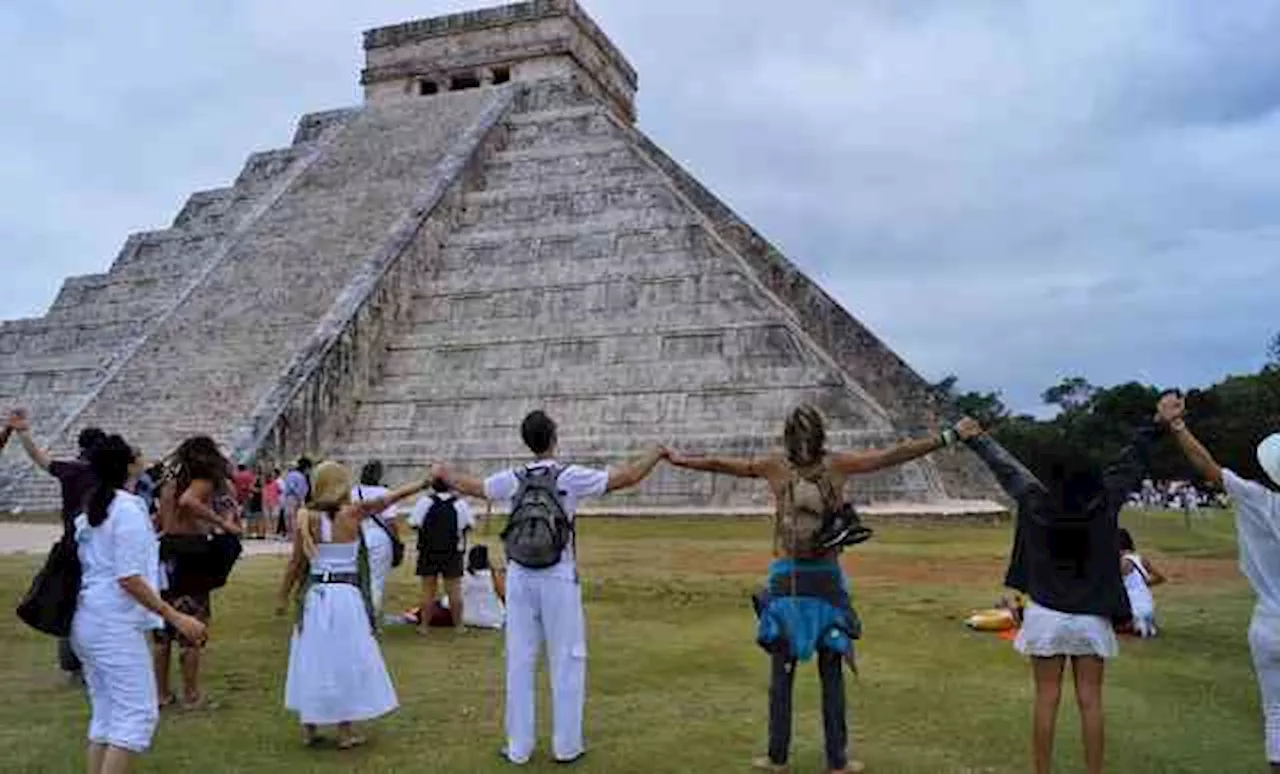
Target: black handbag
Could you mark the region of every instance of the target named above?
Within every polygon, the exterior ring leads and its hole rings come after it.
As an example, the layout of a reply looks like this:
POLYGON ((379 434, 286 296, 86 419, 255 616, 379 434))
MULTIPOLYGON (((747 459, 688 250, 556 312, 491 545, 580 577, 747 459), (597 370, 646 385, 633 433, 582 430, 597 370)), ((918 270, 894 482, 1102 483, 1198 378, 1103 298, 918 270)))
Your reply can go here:
POLYGON ((82 568, 79 560, 74 537, 69 531, 63 538, 53 545, 44 565, 33 579, 29 588, 17 608, 16 613, 23 622, 40 632, 62 638, 69 638, 80 589, 82 568))

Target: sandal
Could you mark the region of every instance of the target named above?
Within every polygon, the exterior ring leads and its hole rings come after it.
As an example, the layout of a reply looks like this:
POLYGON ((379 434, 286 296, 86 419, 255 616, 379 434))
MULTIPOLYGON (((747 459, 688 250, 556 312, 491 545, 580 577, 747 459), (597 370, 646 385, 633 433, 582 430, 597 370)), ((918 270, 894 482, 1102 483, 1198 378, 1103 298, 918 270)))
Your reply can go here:
POLYGON ((193 702, 183 700, 181 704, 181 708, 183 712, 192 712, 211 711, 219 709, 221 705, 217 702, 213 700, 207 694, 201 696, 193 702))
POLYGON ((172 709, 178 704, 177 694, 170 692, 158 702, 158 709, 161 711, 172 709))

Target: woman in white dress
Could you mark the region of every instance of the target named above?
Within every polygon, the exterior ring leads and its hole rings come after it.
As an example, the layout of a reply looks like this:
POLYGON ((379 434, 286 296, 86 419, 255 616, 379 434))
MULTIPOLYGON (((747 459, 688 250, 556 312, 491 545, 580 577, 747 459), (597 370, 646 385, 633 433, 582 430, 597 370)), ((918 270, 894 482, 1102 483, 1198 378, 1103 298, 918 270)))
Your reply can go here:
POLYGON ((158 595, 159 547, 145 501, 126 491, 126 484, 138 471, 137 455, 118 434, 108 437, 91 453, 91 465, 98 484, 89 497, 86 509, 74 522, 74 533, 82 569, 81 586, 72 626, 71 644, 81 663, 91 708, 87 771, 91 774, 126 774, 132 758, 149 748, 159 717, 156 681, 147 633, 166 622, 192 642, 203 643, 206 627, 195 618, 178 612, 158 595))
POLYGON ((285 708, 298 713, 304 729, 304 743, 310 746, 318 743, 318 725, 337 725, 340 749, 349 749, 363 744, 365 739, 354 732, 351 723, 378 718, 398 708, 398 700, 375 637, 375 617, 369 593, 368 555, 362 537, 362 521, 426 487, 425 482, 404 486, 381 497, 354 503, 351 498, 352 484, 348 471, 336 462, 325 462, 315 469, 311 500, 299 516, 294 552, 282 587, 281 610, 295 585, 299 585, 299 615, 291 643, 286 686, 285 708))
POLYGON ((1154 600, 1150 588, 1165 583, 1166 578, 1154 565, 1137 552, 1132 536, 1127 529, 1119 529, 1119 540, 1121 555, 1121 572, 1133 615, 1132 632, 1142 638, 1155 638, 1158 633, 1155 619, 1154 600))
MULTIPOLYGON (((393 538, 399 540, 397 513, 395 507, 390 507, 380 513, 371 515, 362 522, 362 532, 369 555, 371 594, 375 611, 380 617, 383 607, 386 580, 393 567, 393 538)), ((354 502, 363 502, 385 496, 389 490, 381 484, 384 472, 382 462, 372 459, 362 467, 359 483, 353 488, 351 496, 354 502)))

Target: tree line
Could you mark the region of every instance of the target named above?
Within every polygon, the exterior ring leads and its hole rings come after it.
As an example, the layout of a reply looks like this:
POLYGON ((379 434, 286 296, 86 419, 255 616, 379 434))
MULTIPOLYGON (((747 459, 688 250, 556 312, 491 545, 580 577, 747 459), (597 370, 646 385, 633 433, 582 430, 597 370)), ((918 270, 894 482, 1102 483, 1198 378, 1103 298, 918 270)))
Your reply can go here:
MULTIPOLYGON (((1035 470, 1050 467, 1078 468, 1103 466, 1128 443, 1133 426, 1152 417, 1159 395, 1168 388, 1133 381, 1109 387, 1095 386, 1082 377, 1069 377, 1042 392, 1042 402, 1059 410, 1051 419, 1040 419, 1024 414, 1013 414, 1004 403, 999 392, 960 391, 957 377, 949 376, 934 387, 961 412, 980 420, 1003 445, 1035 470)), ((1232 375, 1207 388, 1186 390, 1189 424, 1221 463, 1244 476, 1258 480, 1264 477, 1255 457, 1256 446, 1266 435, 1280 430, 1280 332, 1268 343, 1268 363, 1256 374, 1232 375)), ((1193 472, 1171 441, 1158 444, 1152 460, 1152 475, 1156 480, 1194 479, 1193 472)))

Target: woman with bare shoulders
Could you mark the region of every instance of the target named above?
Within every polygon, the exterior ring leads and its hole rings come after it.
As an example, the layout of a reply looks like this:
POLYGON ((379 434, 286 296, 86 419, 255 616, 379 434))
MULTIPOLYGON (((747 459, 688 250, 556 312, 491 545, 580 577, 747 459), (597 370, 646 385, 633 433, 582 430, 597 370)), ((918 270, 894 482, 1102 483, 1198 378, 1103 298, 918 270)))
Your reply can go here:
POLYGON ((426 479, 379 496, 352 503, 352 476, 343 466, 330 461, 316 467, 310 501, 299 514, 292 555, 281 589, 279 609, 282 613, 294 588, 298 587, 298 617, 291 641, 286 687, 285 706, 299 715, 304 731, 304 743, 311 746, 318 742, 318 725, 337 725, 339 749, 351 749, 366 741, 353 730, 352 723, 380 717, 398 708, 398 700, 375 637, 376 615, 371 595, 369 558, 362 531, 363 521, 427 487, 426 479))
POLYGON ((755 768, 780 774, 788 771, 794 674, 797 663, 817 656, 821 684, 827 765, 831 774, 864 771, 863 764, 848 759, 843 674, 843 661, 853 662, 854 641, 860 637, 861 624, 852 606, 848 585, 838 562, 839 549, 870 537, 842 496, 850 476, 874 472, 905 463, 954 443, 954 432, 899 444, 891 449, 854 452, 830 452, 826 449, 824 421, 817 409, 803 404, 789 413, 784 430, 785 453, 750 459, 670 455, 670 462, 679 467, 747 478, 762 478, 768 482, 776 504, 774 524, 774 560, 770 565, 767 590, 757 602, 759 619, 758 642, 771 655, 772 667, 769 697, 769 756, 755 761, 755 768))
MULTIPOLYGON (((179 611, 209 625, 212 618, 211 592, 226 582, 226 573, 239 554, 238 541, 233 538, 212 538, 216 535, 238 536, 242 531, 237 518, 238 508, 230 481, 231 465, 211 437, 194 435, 181 443, 168 462, 169 472, 160 487, 157 503, 161 542, 162 575, 165 586, 161 597, 179 611), (234 551, 234 556, 224 555, 227 550, 234 551)), ((199 687, 203 644, 191 641, 170 625, 156 634, 155 666, 161 707, 171 706, 177 700, 171 691, 169 677, 172 643, 178 642, 183 685, 182 708, 187 711, 216 708, 216 704, 199 687)))

